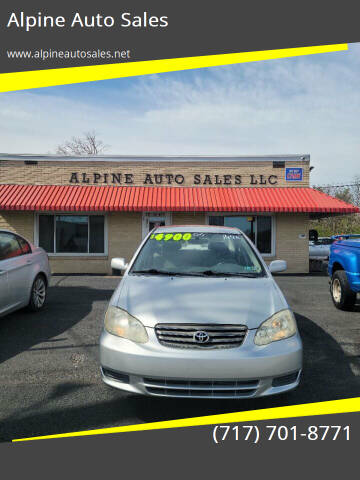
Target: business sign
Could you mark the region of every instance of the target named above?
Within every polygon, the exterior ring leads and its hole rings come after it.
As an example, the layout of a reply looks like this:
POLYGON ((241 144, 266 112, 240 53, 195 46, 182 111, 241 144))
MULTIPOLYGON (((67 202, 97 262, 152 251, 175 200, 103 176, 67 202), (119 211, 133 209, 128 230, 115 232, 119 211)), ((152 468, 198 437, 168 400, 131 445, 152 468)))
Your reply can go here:
MULTIPOLYGON (((134 173, 111 172, 104 173, 94 172, 72 172, 69 179, 69 183, 74 184, 119 184, 130 185, 135 183, 134 173)), ((216 175, 204 174, 194 174, 191 179, 193 185, 221 185, 225 186, 232 185, 242 185, 245 175, 233 174, 216 175)), ((142 185, 162 185, 160 184, 170 185, 174 184, 181 185, 185 183, 188 179, 182 174, 176 173, 172 174, 152 173, 146 173, 141 180, 142 185)), ((278 184, 278 175, 251 174, 246 176, 245 182, 250 185, 259 186, 267 185, 272 186, 278 184)), ((290 169, 293 170, 303 170, 301 169, 290 169)))
POLYGON ((285 180, 288 181, 302 181, 303 179, 303 168, 286 168, 285 175, 285 180))

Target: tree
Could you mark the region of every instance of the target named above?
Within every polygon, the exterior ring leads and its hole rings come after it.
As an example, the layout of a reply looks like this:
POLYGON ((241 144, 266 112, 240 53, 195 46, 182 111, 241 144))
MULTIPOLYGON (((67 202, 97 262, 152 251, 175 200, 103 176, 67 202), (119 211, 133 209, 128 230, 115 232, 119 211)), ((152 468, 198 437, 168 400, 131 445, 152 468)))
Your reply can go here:
POLYGON ((99 140, 95 131, 89 131, 85 132, 83 137, 72 137, 70 141, 66 141, 62 144, 58 145, 56 153, 60 155, 70 156, 71 155, 98 155, 104 152, 108 147, 108 146, 103 143, 103 141, 99 140))
MULTIPOLYGON (((337 234, 360 234, 360 214, 352 214, 350 215, 331 216, 315 220, 311 220, 310 224, 310 228, 318 230, 319 236, 329 236, 337 234)), ((335 197, 341 200, 356 206, 360 206, 360 176, 356 175, 348 186, 327 185, 325 186, 315 186, 314 188, 327 194, 335 197)))
POLYGON ((360 206, 360 176, 356 175, 353 180, 349 185, 333 185, 313 186, 313 188, 326 194, 337 198, 353 205, 360 206))
POLYGON ((358 175, 357 174, 354 178, 354 182, 351 188, 352 198, 352 203, 355 205, 360 207, 360 176, 358 175))
POLYGON ((344 187, 346 188, 342 188, 337 191, 334 196, 339 199, 347 203, 352 203, 353 201, 353 197, 352 192, 351 192, 349 187, 344 187))

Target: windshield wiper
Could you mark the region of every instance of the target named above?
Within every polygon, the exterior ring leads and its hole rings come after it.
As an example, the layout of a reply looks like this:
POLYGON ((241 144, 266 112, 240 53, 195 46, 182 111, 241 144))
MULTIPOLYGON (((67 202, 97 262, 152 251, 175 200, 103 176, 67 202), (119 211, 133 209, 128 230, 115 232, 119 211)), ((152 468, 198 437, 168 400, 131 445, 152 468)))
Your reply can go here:
POLYGON ((253 273, 249 273, 231 272, 219 272, 212 270, 206 270, 200 273, 203 275, 210 276, 238 276, 250 278, 255 278, 260 276, 260 274, 253 273))
POLYGON ((134 270, 129 273, 138 274, 143 274, 160 275, 169 275, 170 273, 165 271, 161 271, 153 268, 149 269, 139 270, 134 270))
POLYGON ((244 277, 249 278, 254 278, 263 277, 264 275, 265 274, 257 273, 229 273, 229 275, 236 276, 244 277))
POLYGON ((212 270, 207 270, 199 272, 178 272, 158 270, 153 268, 149 269, 139 270, 135 270, 128 272, 131 274, 144 274, 153 275, 176 276, 222 276, 220 277, 229 276, 238 276, 250 278, 256 278, 263 275, 252 273, 247 273, 225 272, 219 272, 212 270))
POLYGON ((152 269, 140 270, 134 270, 129 272, 132 274, 145 274, 156 275, 175 276, 198 276, 202 274, 198 273, 192 273, 180 272, 164 271, 151 268, 152 269))

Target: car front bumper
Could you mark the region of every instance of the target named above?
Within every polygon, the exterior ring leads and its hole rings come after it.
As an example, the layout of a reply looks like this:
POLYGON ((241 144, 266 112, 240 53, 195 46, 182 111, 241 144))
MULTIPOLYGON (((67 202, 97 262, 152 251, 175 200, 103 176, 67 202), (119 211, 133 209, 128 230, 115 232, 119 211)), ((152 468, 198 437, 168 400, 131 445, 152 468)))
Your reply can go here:
POLYGON ((110 386, 133 393, 146 395, 193 398, 246 398, 263 396, 281 393, 295 388, 299 383, 302 366, 302 343, 299 335, 264 346, 257 346, 253 343, 256 330, 249 330, 242 345, 236 348, 203 350, 195 349, 169 348, 158 343, 154 329, 148 328, 149 341, 145 344, 138 344, 103 331, 100 340, 100 361, 103 381, 110 386))

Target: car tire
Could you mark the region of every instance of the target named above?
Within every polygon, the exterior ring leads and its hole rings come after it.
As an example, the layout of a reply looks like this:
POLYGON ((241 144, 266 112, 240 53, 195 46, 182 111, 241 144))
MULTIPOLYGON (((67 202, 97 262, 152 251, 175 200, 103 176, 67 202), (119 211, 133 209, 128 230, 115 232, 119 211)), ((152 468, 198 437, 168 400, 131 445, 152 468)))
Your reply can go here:
POLYGON ((351 289, 347 277, 345 270, 338 270, 333 274, 330 286, 330 291, 333 303, 334 303, 335 307, 341 310, 352 310, 356 302, 356 294, 351 289))
POLYGON ((30 300, 28 306, 28 310, 35 312, 40 311, 44 306, 46 302, 47 294, 47 286, 46 281, 44 276, 40 274, 36 277, 34 281, 31 289, 30 300))

